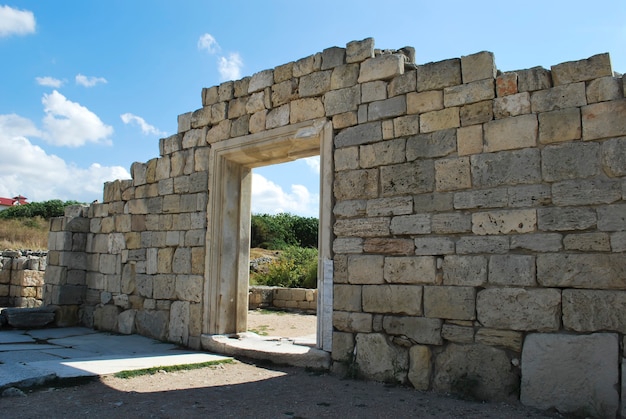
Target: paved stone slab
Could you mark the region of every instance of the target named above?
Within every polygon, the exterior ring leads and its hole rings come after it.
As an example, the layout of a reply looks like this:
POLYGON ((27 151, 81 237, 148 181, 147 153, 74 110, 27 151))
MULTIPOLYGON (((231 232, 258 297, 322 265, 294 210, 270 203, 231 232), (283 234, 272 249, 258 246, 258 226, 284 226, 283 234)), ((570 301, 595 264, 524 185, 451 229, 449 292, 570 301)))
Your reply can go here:
POLYGON ((54 345, 38 344, 32 343, 33 344, 25 343, 17 343, 15 344, 4 344, 0 346, 0 352, 24 351, 51 349, 58 348, 54 345))
POLYGON ((66 328, 54 328, 33 330, 26 332, 28 335, 33 337, 33 338, 46 340, 51 339, 57 339, 75 336, 88 335, 95 334, 99 333, 95 330, 81 327, 70 327, 66 328))
POLYGON ((34 342, 33 338, 27 335, 26 335, 24 331, 16 331, 10 330, 12 331, 4 331, 0 332, 0 344, 15 343, 21 343, 34 342))

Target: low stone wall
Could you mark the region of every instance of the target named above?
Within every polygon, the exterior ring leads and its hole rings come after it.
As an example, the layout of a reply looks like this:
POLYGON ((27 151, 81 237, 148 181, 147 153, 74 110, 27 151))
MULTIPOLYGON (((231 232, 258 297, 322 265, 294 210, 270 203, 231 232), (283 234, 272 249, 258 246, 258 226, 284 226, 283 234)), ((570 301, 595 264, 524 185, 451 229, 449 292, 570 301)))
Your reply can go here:
POLYGON ((5 251, 1 253, 0 264, 0 306, 5 307, 38 307, 42 305, 43 301, 44 276, 46 267, 46 252, 14 251, 5 251))
POLYGON ((315 313, 317 308, 317 289, 289 288, 262 286, 253 286, 249 288, 249 309, 266 308, 272 308, 304 311, 312 313, 315 313))

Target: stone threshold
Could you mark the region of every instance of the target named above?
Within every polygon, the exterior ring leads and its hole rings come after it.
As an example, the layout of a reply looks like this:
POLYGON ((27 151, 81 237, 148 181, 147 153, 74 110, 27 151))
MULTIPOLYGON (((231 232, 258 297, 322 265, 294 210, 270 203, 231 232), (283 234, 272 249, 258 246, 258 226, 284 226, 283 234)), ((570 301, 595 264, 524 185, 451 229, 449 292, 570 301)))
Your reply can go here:
POLYGON ((315 347, 315 338, 285 338, 260 336, 250 331, 231 335, 201 335, 201 341, 202 349, 211 352, 235 357, 239 356, 253 359, 270 361, 277 364, 322 370, 330 369, 331 358, 330 353, 315 347))

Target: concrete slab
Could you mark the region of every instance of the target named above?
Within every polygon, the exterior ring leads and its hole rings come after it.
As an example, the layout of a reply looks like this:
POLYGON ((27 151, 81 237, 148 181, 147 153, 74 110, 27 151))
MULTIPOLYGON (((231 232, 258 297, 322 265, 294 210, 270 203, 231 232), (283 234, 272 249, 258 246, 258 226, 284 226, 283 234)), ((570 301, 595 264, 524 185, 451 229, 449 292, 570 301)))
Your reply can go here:
POLYGON ((35 340, 30 336, 25 333, 27 332, 21 331, 10 330, 8 331, 0 331, 0 344, 17 343, 34 342, 35 340))
POLYGON ((14 351, 0 352, 0 364, 9 364, 26 363, 38 361, 58 360, 63 358, 51 353, 47 353, 43 351, 35 350, 29 351, 14 351))
POLYGON ((0 389, 11 386, 29 387, 32 386, 40 385, 55 378, 54 374, 52 372, 48 372, 22 364, 4 364, 0 366, 0 389))

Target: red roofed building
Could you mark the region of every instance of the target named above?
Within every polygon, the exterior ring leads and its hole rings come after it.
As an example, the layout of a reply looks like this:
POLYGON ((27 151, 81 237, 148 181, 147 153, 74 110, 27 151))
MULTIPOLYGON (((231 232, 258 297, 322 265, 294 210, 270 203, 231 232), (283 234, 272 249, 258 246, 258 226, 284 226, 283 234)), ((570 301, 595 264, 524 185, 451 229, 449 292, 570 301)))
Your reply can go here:
POLYGON ((26 197, 20 195, 12 198, 8 198, 0 197, 0 211, 12 206, 19 205, 28 204, 27 199, 26 197))

